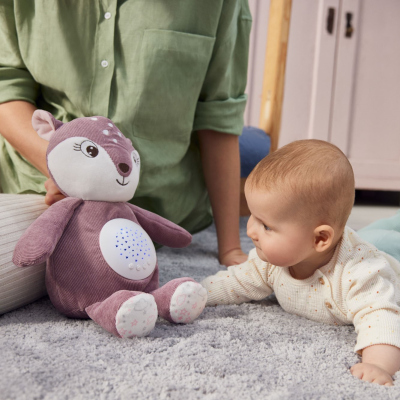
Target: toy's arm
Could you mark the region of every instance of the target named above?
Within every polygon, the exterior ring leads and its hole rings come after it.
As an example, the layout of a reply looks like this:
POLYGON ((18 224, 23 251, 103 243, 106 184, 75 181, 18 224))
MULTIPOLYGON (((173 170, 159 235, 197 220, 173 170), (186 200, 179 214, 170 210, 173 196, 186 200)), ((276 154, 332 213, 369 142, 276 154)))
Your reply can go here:
POLYGON ((148 234, 152 240, 160 244, 175 248, 180 248, 188 246, 191 242, 192 238, 191 234, 184 229, 170 221, 156 214, 129 203, 127 203, 134 213, 139 223, 148 234))
POLYGON ((35 265, 42 263, 51 255, 59 240, 62 235, 64 230, 75 210, 84 200, 70 197, 69 197, 54 204, 43 213, 38 219, 33 222, 18 241, 13 254, 13 263, 21 267, 35 265))

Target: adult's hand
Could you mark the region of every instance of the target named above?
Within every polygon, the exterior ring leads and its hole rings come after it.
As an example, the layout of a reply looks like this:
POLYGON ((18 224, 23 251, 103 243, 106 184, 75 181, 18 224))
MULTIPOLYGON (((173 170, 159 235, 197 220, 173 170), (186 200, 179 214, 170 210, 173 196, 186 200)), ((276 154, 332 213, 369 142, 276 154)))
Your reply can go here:
POLYGON ((12 101, 0 104, 0 130, 1 134, 18 153, 20 154, 43 174, 49 178, 46 162, 46 152, 48 145, 48 141, 40 138, 32 126, 32 116, 36 108, 34 105, 25 101, 12 101))
POLYGON ((241 248, 237 248, 229 251, 219 256, 219 261, 221 265, 225 265, 227 267, 240 264, 248 260, 248 255, 243 252, 241 248))
POLYGON ((45 203, 50 206, 60 200, 64 199, 65 197, 59 190, 54 182, 51 178, 46 181, 44 185, 47 192, 45 198, 45 203))

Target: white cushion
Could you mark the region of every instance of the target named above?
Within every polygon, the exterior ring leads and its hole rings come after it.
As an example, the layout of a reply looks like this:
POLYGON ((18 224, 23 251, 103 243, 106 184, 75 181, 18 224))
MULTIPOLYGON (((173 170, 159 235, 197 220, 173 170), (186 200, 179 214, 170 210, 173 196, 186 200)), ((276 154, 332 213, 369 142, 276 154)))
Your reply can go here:
POLYGON ((9 194, 0 194, 0 315, 32 302, 46 295, 45 280, 45 263, 37 266, 23 268, 15 266, 12 262, 13 251, 17 242, 28 226, 44 212, 49 207, 44 204, 44 197, 39 195, 9 194))

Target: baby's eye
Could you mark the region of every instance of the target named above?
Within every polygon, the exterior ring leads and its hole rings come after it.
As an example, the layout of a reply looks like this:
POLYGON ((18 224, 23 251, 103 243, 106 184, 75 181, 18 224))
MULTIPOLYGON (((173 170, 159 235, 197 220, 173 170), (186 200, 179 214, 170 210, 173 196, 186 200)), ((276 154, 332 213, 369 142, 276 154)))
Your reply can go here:
POLYGON ((263 224, 265 230, 267 231, 271 230, 267 225, 263 224))

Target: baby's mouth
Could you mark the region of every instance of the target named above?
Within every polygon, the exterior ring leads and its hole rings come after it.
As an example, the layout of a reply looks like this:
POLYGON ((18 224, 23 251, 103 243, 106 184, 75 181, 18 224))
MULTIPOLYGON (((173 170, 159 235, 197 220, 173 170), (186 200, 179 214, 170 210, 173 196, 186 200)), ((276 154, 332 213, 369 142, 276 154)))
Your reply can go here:
POLYGON ((123 176, 122 184, 117 178, 116 180, 118 184, 122 186, 125 186, 130 182, 124 183, 124 179, 125 179, 123 176))

